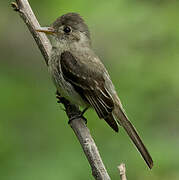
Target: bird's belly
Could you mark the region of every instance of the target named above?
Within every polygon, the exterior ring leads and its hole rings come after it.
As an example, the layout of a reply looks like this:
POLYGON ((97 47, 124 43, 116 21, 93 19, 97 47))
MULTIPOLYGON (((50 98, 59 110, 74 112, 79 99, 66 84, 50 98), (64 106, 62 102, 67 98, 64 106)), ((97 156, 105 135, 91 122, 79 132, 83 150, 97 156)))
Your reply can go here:
POLYGON ((74 90, 74 89, 71 85, 67 84, 63 84, 65 83, 61 84, 59 82, 56 86, 58 91, 62 97, 64 97, 69 100, 72 104, 74 104, 85 107, 87 106, 87 104, 81 97, 78 93, 78 92, 74 90))
MULTIPOLYGON (((60 59, 56 58, 60 56, 60 52, 57 52, 56 53, 57 49, 52 49, 51 55, 48 63, 49 63, 48 69, 52 77, 54 83, 57 89, 61 96, 66 98, 68 100, 73 104, 85 107, 89 106, 87 102, 84 101, 78 92, 74 89, 73 85, 66 80, 64 78, 62 74, 61 66, 59 64, 59 60, 60 59)), ((63 48, 58 48, 61 49, 63 48)))
POLYGON ((61 74, 58 70, 57 72, 53 67, 53 71, 50 67, 49 69, 52 76, 53 81, 58 91, 62 97, 64 97, 68 100, 73 104, 81 106, 86 107, 88 106, 87 102, 85 102, 79 94, 69 82, 64 79, 62 73, 61 74))

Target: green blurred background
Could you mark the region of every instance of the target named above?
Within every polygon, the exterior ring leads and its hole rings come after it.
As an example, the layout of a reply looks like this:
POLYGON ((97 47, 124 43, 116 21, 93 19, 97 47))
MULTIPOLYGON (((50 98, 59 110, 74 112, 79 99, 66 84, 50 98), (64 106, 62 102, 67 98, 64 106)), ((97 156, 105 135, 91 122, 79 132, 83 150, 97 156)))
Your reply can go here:
MULTIPOLYGON (((130 119, 134 123, 148 148, 154 160, 154 167, 150 172, 122 128, 117 135, 108 127, 104 121, 98 119, 94 111, 90 110, 86 113, 89 128, 95 140, 108 171, 112 179, 120 179, 117 167, 122 161, 126 164, 128 179, 139 180, 158 180, 179 179, 179 119, 179 26, 178 22, 179 12, 179 1, 175 0, 98 0, 83 0, 73 1, 59 0, 45 1, 30 0, 31 5, 41 25, 51 24, 59 16, 68 12, 78 12, 84 17, 91 31, 93 47, 106 66, 109 72, 130 119)), ((67 118, 62 106, 56 103, 55 94, 55 89, 52 83, 42 56, 22 19, 10 8, 10 1, 0 0, 0 105, 0 180, 57 180, 61 179, 70 180, 76 180, 93 179, 89 165, 76 138, 67 123, 67 118)))

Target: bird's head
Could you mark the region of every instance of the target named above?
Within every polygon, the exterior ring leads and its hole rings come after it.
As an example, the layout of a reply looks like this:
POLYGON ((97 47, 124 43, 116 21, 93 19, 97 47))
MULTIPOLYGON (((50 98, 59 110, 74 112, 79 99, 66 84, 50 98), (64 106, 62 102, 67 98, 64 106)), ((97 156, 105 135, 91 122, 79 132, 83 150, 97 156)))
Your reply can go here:
POLYGON ((38 29, 35 29, 39 32, 42 32, 50 35, 60 43, 62 41, 66 41, 67 43, 80 42, 90 43, 90 34, 87 26, 82 18, 79 14, 75 13, 67 13, 67 14, 60 16, 62 17, 57 18, 55 22, 49 27, 42 27, 38 29))

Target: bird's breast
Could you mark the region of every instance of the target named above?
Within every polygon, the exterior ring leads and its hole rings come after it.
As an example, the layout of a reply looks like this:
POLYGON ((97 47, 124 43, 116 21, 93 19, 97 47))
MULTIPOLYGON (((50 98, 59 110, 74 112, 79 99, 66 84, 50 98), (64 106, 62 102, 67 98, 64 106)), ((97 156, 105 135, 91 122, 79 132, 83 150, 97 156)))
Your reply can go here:
POLYGON ((86 107, 87 105, 76 90, 74 88, 72 84, 64 79, 62 70, 61 69, 60 59, 61 53, 59 50, 58 53, 56 49, 53 49, 50 56, 48 69, 52 77, 52 79, 57 89, 61 96, 66 98, 67 99, 72 103, 78 105, 86 107))

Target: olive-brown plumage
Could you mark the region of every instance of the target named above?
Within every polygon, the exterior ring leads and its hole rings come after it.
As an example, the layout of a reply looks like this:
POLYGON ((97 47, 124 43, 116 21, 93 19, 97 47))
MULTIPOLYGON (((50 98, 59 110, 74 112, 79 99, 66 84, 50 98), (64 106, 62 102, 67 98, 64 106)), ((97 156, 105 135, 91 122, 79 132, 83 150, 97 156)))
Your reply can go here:
POLYGON ((94 52, 91 47, 91 43, 90 34, 87 26, 82 18, 79 14, 75 13, 69 13, 60 17, 48 28, 38 30, 38 31, 47 33, 52 35, 51 37, 52 47, 51 56, 49 62, 49 70, 52 76, 54 82, 60 94, 66 98, 72 103, 81 106, 94 108, 99 118, 104 119, 109 125, 112 129, 118 132, 118 124, 122 126, 125 130, 139 151, 149 167, 152 168, 153 162, 151 157, 138 134, 136 130, 129 120, 124 110, 108 73, 106 69, 102 63, 99 58, 94 52))

